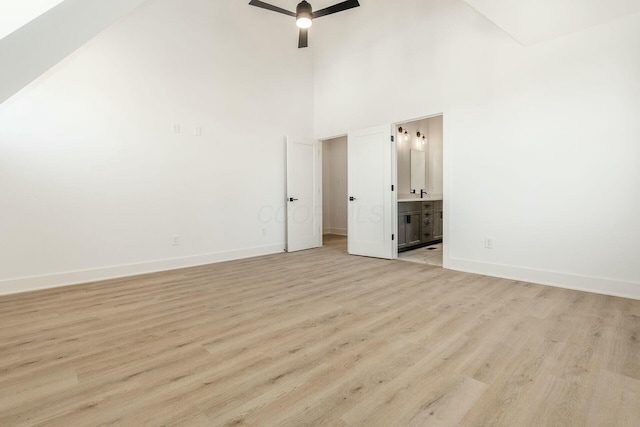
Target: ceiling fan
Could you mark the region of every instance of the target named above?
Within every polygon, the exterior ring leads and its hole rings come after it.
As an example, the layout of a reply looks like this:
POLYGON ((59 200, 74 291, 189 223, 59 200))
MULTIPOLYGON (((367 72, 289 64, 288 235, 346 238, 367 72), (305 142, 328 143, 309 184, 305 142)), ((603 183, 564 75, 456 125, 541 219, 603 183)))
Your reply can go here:
POLYGON ((311 5, 305 0, 298 4, 295 13, 279 7, 265 3, 259 0, 250 0, 249 5, 258 7, 291 16, 296 18, 296 25, 300 28, 299 33, 299 39, 298 48, 304 48, 308 47, 308 29, 312 26, 313 19, 343 11, 360 6, 359 1, 355 0, 348 0, 314 12, 311 5))

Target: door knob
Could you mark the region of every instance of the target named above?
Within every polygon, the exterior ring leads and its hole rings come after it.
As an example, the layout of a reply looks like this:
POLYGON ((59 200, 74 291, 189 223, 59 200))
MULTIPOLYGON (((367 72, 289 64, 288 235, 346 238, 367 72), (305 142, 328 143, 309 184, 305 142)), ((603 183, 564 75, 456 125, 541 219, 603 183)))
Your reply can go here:
POLYGON ((350 202, 351 201, 355 201, 357 199, 354 197, 349 197, 350 202))
POLYGON ((289 197, 289 201, 291 202, 296 201, 300 200, 299 199, 291 197, 290 199, 289 197))

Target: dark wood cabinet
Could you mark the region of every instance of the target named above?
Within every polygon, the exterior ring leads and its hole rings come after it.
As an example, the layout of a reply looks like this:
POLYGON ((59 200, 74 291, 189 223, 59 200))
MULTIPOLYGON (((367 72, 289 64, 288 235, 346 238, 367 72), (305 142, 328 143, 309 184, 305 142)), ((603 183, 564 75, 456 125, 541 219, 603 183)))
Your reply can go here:
POLYGON ((421 243, 421 206, 419 202, 400 202, 398 208, 398 248, 402 249, 414 246, 421 243))
POLYGON ((398 249, 403 249, 407 246, 406 229, 406 216, 401 214, 399 214, 398 219, 398 249))
POLYGON ((414 212, 404 218, 407 222, 406 228, 407 244, 411 246, 421 243, 421 229, 420 218, 421 216, 419 212, 414 212))
POLYGON ((434 202, 422 202, 422 222, 421 243, 425 244, 433 240, 433 227, 434 221, 433 214, 434 202))
POLYGON ((398 207, 398 249, 402 251, 434 243, 442 239, 442 201, 431 201, 427 202, 418 201, 414 202, 399 202, 398 207))
POLYGON ((443 236, 443 208, 442 201, 438 201, 434 207, 433 222, 433 235, 434 239, 442 240, 443 236))

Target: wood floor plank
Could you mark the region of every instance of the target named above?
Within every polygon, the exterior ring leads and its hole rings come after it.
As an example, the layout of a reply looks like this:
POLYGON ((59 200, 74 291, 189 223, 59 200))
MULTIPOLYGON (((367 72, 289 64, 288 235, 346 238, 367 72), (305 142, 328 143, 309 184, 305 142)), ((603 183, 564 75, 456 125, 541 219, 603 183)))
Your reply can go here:
POLYGON ((240 425, 405 426, 496 425, 637 426, 640 414, 640 302, 453 271, 427 265, 347 256, 345 239, 330 236, 322 249, 268 256, 0 297, 0 426, 188 425, 192 426, 240 425))

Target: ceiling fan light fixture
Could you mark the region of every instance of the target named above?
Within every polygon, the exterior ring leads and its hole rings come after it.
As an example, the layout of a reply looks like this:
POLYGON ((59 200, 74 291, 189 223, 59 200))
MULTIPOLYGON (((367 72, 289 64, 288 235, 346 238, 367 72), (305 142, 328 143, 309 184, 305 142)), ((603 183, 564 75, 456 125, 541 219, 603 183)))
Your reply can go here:
POLYGON ((307 29, 311 27, 312 25, 312 20, 309 18, 303 17, 301 17, 297 19, 296 23, 297 27, 301 28, 302 29, 307 29))
POLYGON ((302 2, 298 4, 296 11, 296 24, 299 28, 306 29, 310 28, 312 25, 313 14, 312 7, 307 1, 303 0, 302 2))
POLYGON ((344 0, 336 4, 314 12, 312 6, 305 0, 303 0, 298 4, 295 12, 267 3, 261 0, 250 0, 249 5, 286 15, 295 18, 297 27, 299 27, 298 48, 308 48, 308 43, 309 33, 308 29, 312 26, 314 19, 322 17, 355 8, 360 6, 359 0, 344 0))

